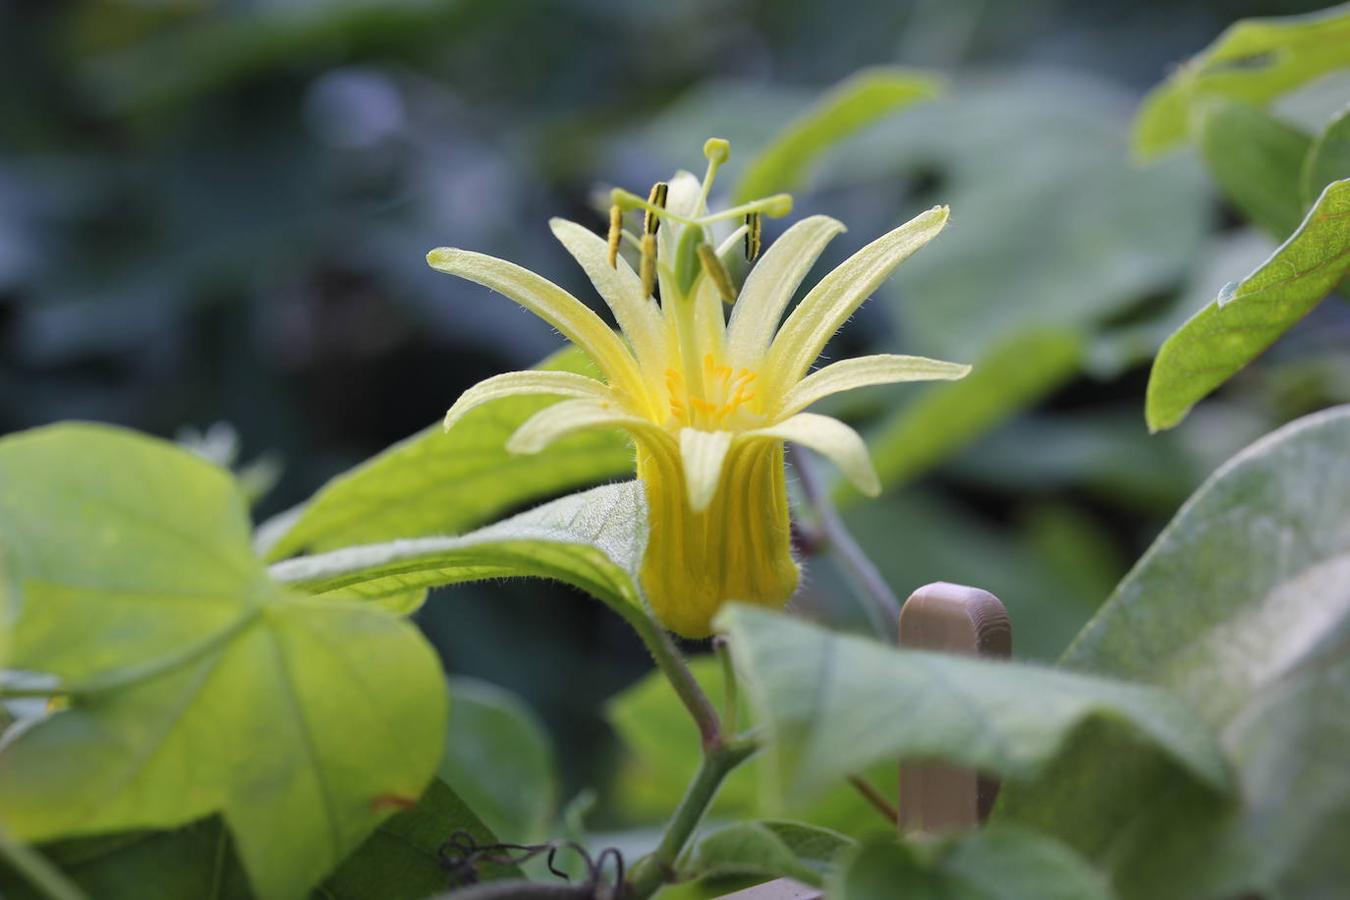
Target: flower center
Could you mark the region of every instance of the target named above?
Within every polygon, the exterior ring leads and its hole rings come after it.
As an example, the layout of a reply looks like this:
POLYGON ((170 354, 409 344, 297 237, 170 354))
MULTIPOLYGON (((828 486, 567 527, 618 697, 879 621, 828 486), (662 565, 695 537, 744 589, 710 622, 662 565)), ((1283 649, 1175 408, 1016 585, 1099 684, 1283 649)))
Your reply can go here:
POLYGON ((671 415, 677 427, 691 427, 703 430, 733 430, 752 426, 756 416, 752 404, 757 395, 756 382, 759 374, 744 367, 737 369, 718 363, 710 352, 704 356, 702 363, 701 392, 691 390, 682 374, 675 368, 666 369, 666 381, 671 415))

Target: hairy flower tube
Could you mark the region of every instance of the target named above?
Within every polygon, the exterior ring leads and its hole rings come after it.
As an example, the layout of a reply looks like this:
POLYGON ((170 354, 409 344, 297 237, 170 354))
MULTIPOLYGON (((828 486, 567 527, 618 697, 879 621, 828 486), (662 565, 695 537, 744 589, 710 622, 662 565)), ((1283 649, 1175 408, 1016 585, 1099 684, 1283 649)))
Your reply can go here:
POLYGON ((828 242, 845 228, 827 216, 811 216, 792 225, 759 257, 738 291, 725 260, 743 248, 748 260, 759 256, 762 216, 783 216, 791 209, 791 198, 781 194, 709 214, 707 202, 718 167, 729 157, 729 144, 715 138, 704 145, 709 167, 702 181, 686 171, 653 188, 648 200, 618 189, 613 192, 609 241, 573 222, 552 219, 551 230, 583 268, 621 327, 618 334, 582 302, 547 280, 514 264, 466 250, 441 248, 427 254, 431 267, 488 286, 541 317, 589 355, 605 380, 565 372, 523 371, 494 376, 465 391, 445 417, 447 429, 477 405, 515 394, 553 395, 566 398, 531 417, 508 439, 509 452, 537 453, 560 438, 584 429, 619 428, 629 432, 636 446, 636 468, 649 505, 650 532, 640 578, 654 615, 668 628, 687 637, 707 636, 715 613, 729 600, 781 608, 798 586, 799 568, 792 556, 783 443, 797 443, 828 457, 865 495, 879 493, 878 479, 861 436, 837 419, 804 410, 826 396, 860 387, 894 382, 961 378, 968 366, 910 356, 872 355, 842 360, 810 371, 829 339, 899 264, 938 233, 949 217, 946 207, 932 208, 861 249, 818 282, 782 322, 790 300, 828 242), (625 229, 625 214, 640 211, 643 219, 639 235, 625 229), (619 252, 625 242, 639 253, 636 272, 619 252), (713 229, 727 223, 740 226, 714 245, 713 229))

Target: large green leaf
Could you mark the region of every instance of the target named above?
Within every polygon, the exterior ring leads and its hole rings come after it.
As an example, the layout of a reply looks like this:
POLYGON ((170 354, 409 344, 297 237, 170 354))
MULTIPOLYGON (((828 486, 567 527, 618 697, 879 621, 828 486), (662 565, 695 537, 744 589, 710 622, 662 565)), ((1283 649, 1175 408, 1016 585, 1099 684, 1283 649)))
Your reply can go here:
POLYGON ((646 501, 641 483, 632 481, 581 491, 460 537, 417 538, 349 548, 280 562, 270 567, 273 578, 314 594, 379 599, 416 589, 503 577, 530 576, 559 580, 579 588, 624 612, 642 605, 637 575, 647 541, 646 501))
POLYGON ((1304 162, 1301 178, 1301 191, 1304 204, 1309 206, 1313 204, 1326 186, 1334 181, 1350 178, 1350 106, 1346 106, 1337 116, 1333 118, 1316 138, 1304 162))
POLYGON ((1350 407, 1339 407, 1297 421, 1251 446, 1214 474, 1174 519, 1065 656, 1065 664, 1076 669, 1145 681, 1176 691, 1217 732, 1237 771, 1242 807, 1230 817, 1177 797, 1175 783, 1159 778, 1145 791, 1120 767, 1108 783, 1100 778, 1100 756, 1085 752, 1057 792, 1026 797, 1019 816, 1058 831, 1064 838, 1112 866, 1127 896, 1145 898, 1257 895, 1317 898, 1341 896, 1350 871, 1343 849, 1350 841, 1350 771, 1344 764, 1350 733, 1350 462, 1350 407))
MULTIPOLYGON (((970 375, 960 381, 929 386, 868 434, 868 444, 880 479, 888 488, 905 484, 1071 378, 1077 371, 1081 356, 1081 341, 1070 332, 1032 331, 1010 338, 991 349, 974 365, 970 375)), ((842 482, 836 492, 842 502, 856 501, 861 495, 842 482)))
POLYGON ((882 761, 940 760, 1014 780, 1031 778, 1050 764, 1080 728, 1102 722, 1118 724, 1198 782, 1217 792, 1228 789, 1228 773, 1211 734, 1182 703, 1156 689, 1031 666, 896 649, 869 639, 836 633, 792 617, 736 604, 719 615, 716 625, 729 639, 765 737, 763 770, 772 793, 787 798, 808 796, 856 771, 882 761))
MULTIPOLYGON (((404 538, 456 533, 482 524, 529 501, 633 471, 633 456, 628 440, 618 432, 590 431, 556 442, 546 454, 512 455, 505 448, 508 438, 522 422, 557 399, 523 396, 494 401, 471 412, 446 433, 437 424, 395 445, 326 485, 301 508, 260 528, 259 542, 270 559, 404 538)), ((593 364, 578 350, 569 347, 542 362, 540 368, 596 375, 593 364)))
POLYGON ((878 68, 861 70, 840 84, 805 113, 790 124, 754 158, 743 174, 734 192, 735 201, 741 202, 778 192, 797 190, 804 180, 811 164, 826 151, 871 124, 901 108, 936 95, 942 84, 934 76, 906 69, 878 68))
POLYGON ((1147 390, 1146 419, 1152 431, 1174 427, 1186 416, 1191 407, 1255 358, 1330 293, 1350 269, 1350 178, 1328 185, 1297 231, 1260 268, 1239 283, 1225 288, 1219 297, 1195 315, 1163 344, 1153 365, 1147 390))
POLYGON ((546 731, 530 709, 516 696, 491 684, 467 678, 451 679, 452 708, 445 751, 438 771, 496 835, 506 842, 523 843, 541 839, 552 815, 558 790, 553 756, 546 731))
POLYGON ((1248 103, 1212 97, 1197 106, 1196 125, 1198 145, 1210 172, 1231 202, 1250 220, 1263 228, 1279 241, 1287 237, 1301 224, 1305 209, 1302 198, 1301 181, 1305 159, 1312 145, 1312 138, 1302 130, 1248 103))
POLYGON ((12 666, 54 676, 68 706, 19 730, 0 752, 0 820, 20 838, 33 841, 138 828, 172 828, 219 811, 224 816, 256 892, 266 900, 298 896, 333 868, 391 812, 391 802, 420 795, 434 768, 444 739, 446 697, 436 655, 410 625, 379 609, 353 603, 321 601, 280 590, 250 551, 246 501, 224 471, 174 446, 113 428, 75 425, 39 429, 0 440, 0 538, 9 546, 22 606, 15 630, 12 666))
POLYGON ((1070 850, 1052 839, 1026 831, 1007 827, 992 827, 934 845, 873 841, 846 855, 830 885, 831 900, 891 900, 900 896, 908 900, 1111 900, 1112 894, 1104 879, 1070 850))
POLYGON ((1350 66, 1350 5, 1344 4, 1318 12, 1299 16, 1242 20, 1229 27, 1216 41, 1185 64, 1146 97, 1135 122, 1134 151, 1143 158, 1152 157, 1172 149, 1187 139, 1192 106, 1197 100, 1215 94, 1262 105, 1330 71, 1350 66))

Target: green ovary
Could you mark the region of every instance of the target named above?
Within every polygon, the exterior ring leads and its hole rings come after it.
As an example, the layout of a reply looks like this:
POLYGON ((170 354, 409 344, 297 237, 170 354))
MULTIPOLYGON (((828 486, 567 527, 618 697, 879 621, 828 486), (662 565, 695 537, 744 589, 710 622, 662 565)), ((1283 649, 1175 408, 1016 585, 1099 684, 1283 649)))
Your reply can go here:
POLYGON ((713 617, 726 602, 737 601, 777 608, 783 606, 798 586, 799 570, 791 555, 789 517, 784 470, 784 451, 781 441, 761 440, 738 442, 727 454, 715 498, 704 512, 694 512, 689 505, 683 468, 673 445, 639 438, 637 473, 646 490, 650 519, 650 534, 642 569, 642 584, 655 614, 667 628, 688 638, 708 637, 713 617))

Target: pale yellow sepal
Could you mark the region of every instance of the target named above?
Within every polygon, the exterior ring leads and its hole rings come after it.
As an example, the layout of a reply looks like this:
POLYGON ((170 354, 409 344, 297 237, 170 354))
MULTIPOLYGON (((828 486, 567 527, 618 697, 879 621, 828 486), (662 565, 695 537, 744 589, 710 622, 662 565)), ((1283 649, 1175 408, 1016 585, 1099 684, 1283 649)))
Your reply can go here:
POLYGON ((864 387, 892 383, 939 380, 955 380, 964 378, 972 368, 967 365, 914 356, 885 354, 879 354, 842 360, 811 373, 787 392, 777 413, 784 416, 799 412, 824 397, 864 387))
POLYGON ((589 377, 569 372, 532 370, 506 373, 491 377, 466 390, 447 412, 442 426, 446 431, 473 409, 485 403, 515 395, 549 395, 571 398, 583 398, 604 401, 613 399, 613 394, 605 384, 589 377))
POLYGON ((717 491, 725 460, 732 443, 733 434, 726 431, 703 431, 685 427, 680 433, 680 452, 686 480, 688 501, 692 512, 702 512, 707 509, 717 491))
POLYGON ((772 426, 747 432, 745 438, 773 438, 802 445, 823 455, 836 465, 848 480, 867 496, 880 495, 881 485, 864 441, 855 430, 838 419, 813 413, 799 413, 772 426))

